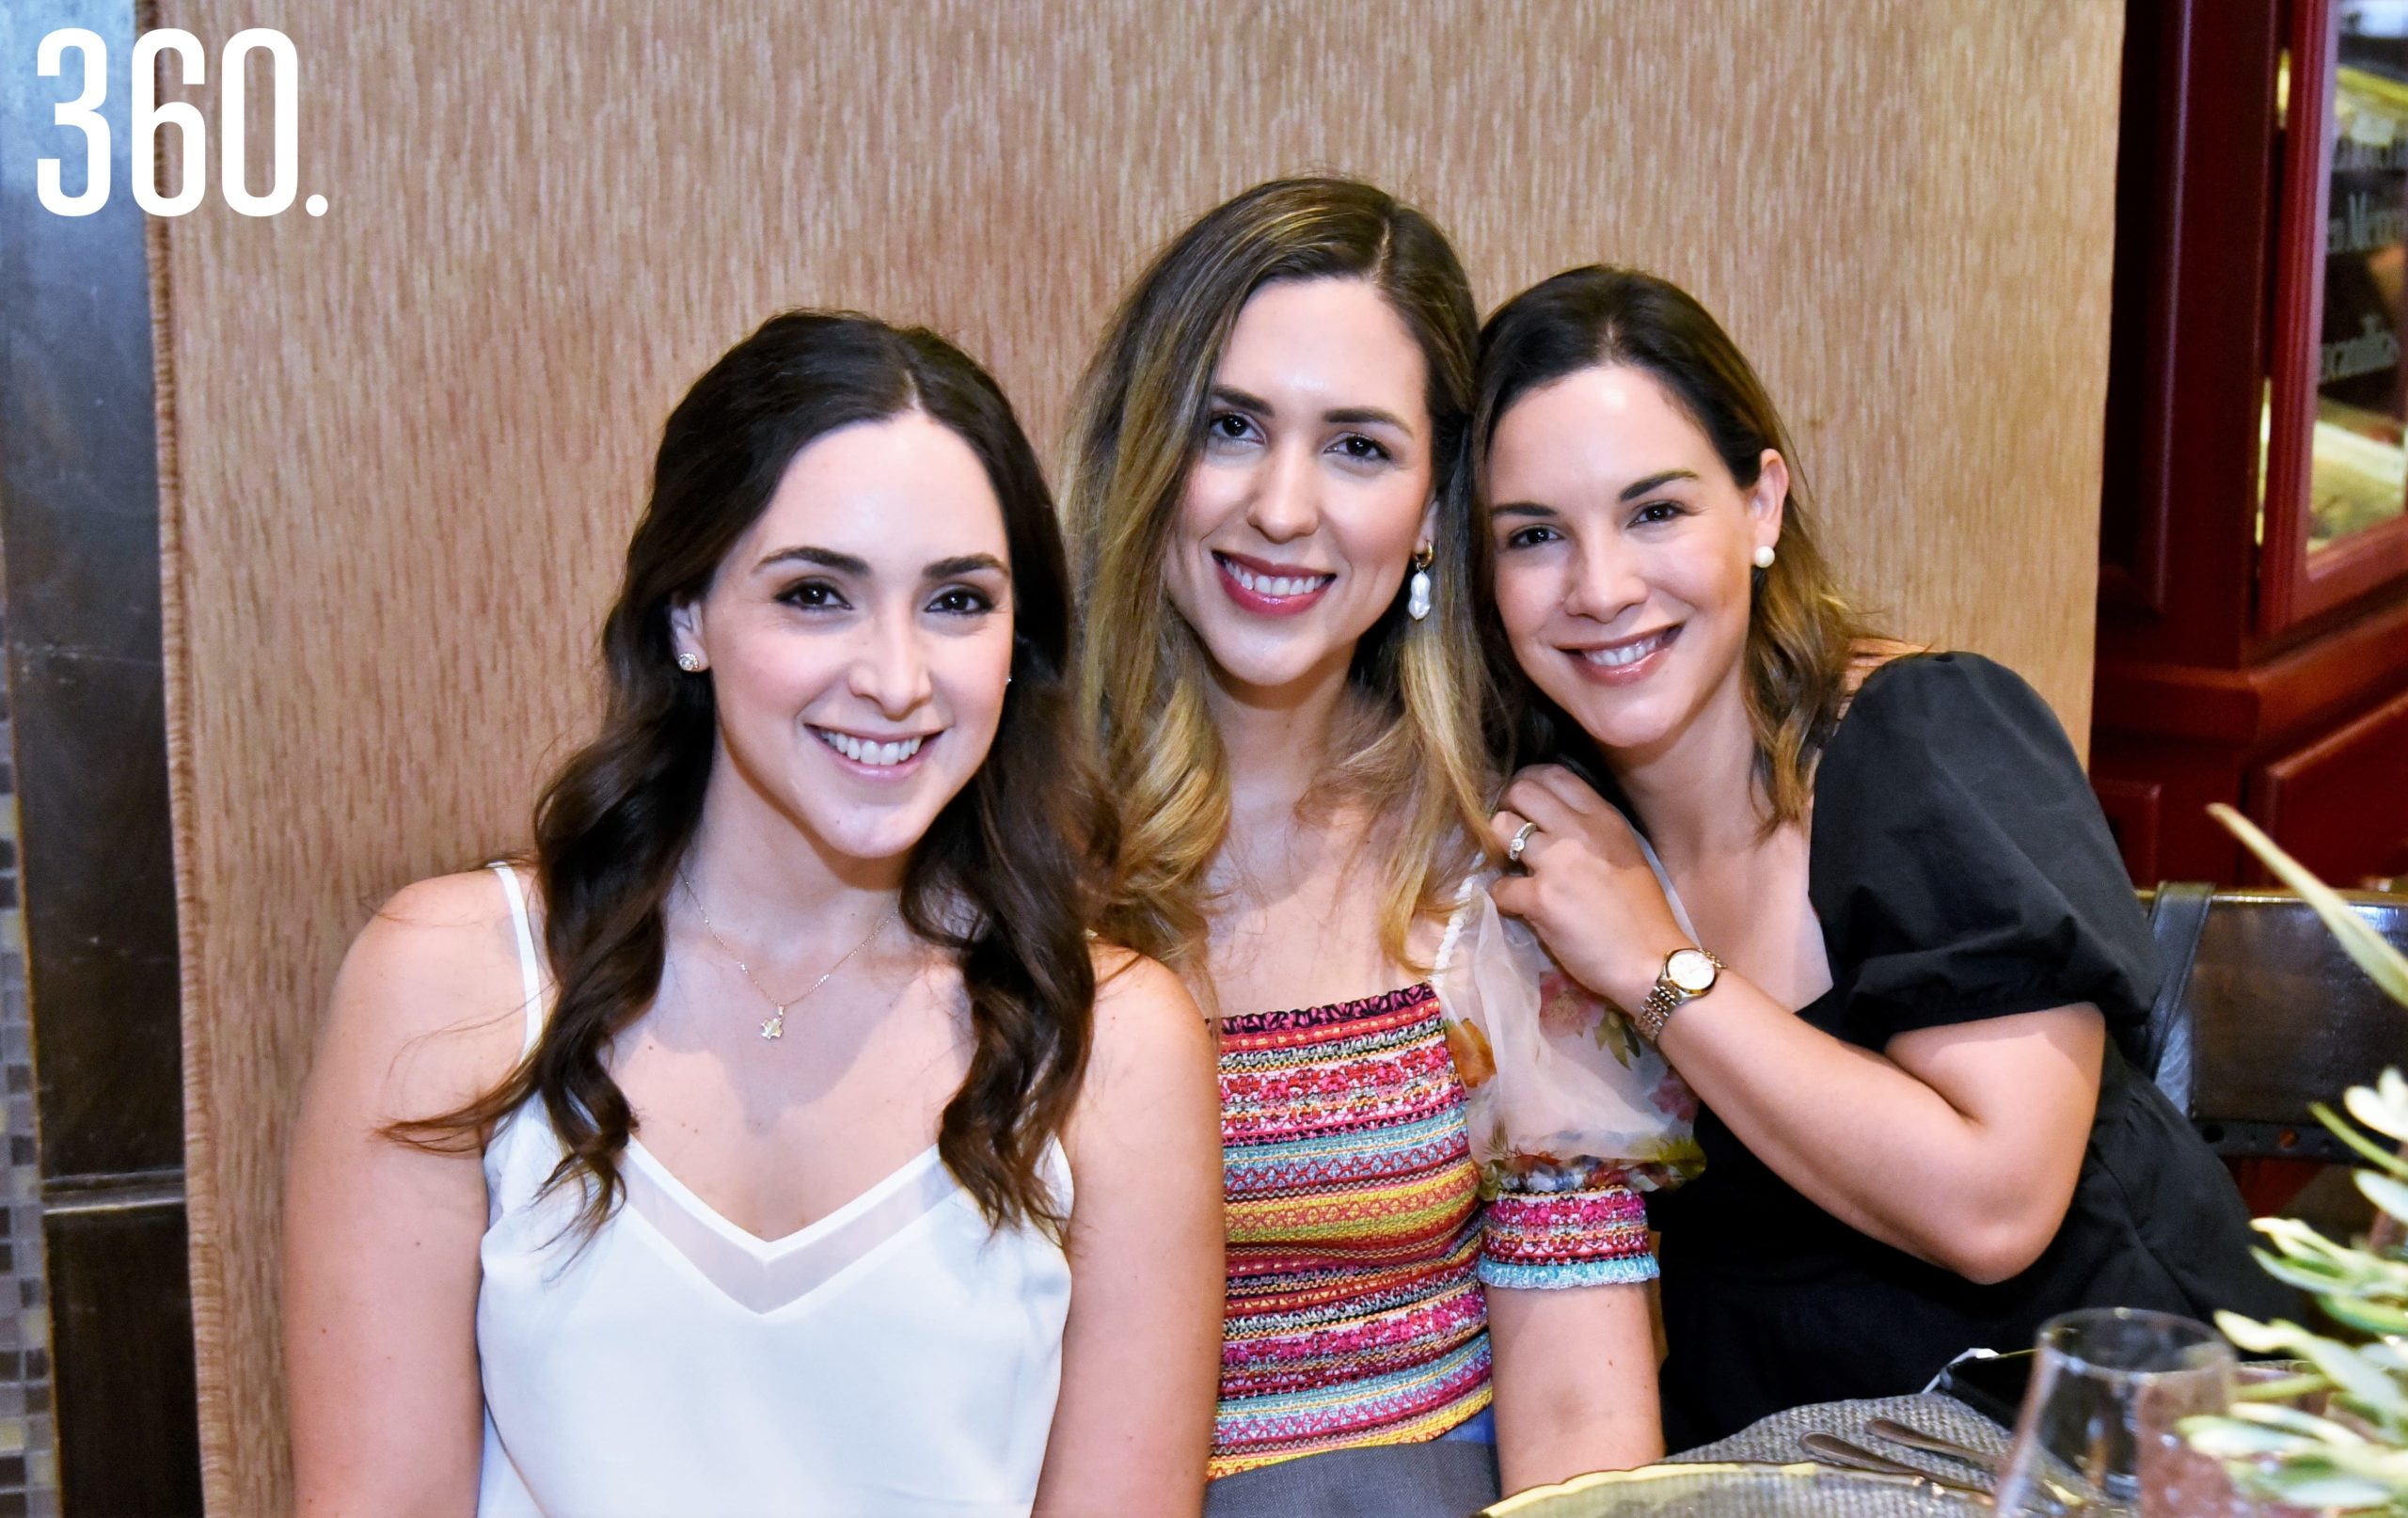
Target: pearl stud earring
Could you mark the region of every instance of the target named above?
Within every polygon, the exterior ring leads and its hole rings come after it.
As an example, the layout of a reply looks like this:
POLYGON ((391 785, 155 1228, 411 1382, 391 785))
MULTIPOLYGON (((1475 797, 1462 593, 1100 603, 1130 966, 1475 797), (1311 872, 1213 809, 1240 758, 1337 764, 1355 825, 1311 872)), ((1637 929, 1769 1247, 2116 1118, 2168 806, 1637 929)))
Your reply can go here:
POLYGON ((1757 569, 1768 569, 1774 563, 1776 556, 1775 548, 1769 545, 1760 545, 1752 552, 1752 562, 1757 569))

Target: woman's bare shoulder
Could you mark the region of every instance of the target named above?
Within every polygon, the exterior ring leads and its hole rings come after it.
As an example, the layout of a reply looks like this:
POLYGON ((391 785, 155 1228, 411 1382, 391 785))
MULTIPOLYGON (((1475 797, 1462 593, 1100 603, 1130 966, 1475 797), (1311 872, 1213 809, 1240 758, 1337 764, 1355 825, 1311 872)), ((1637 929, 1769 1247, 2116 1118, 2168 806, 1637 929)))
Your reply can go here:
POLYGON ((391 1116, 420 1116, 459 1106, 496 1085, 515 1066, 524 1046, 528 1014, 515 915, 503 883, 494 871, 480 870, 420 880, 402 889, 377 909, 355 940, 337 977, 320 1056, 387 1066, 391 1116))
POLYGON ((1107 1023, 1166 1021, 1202 1026, 1205 1020, 1192 993, 1178 974, 1161 962, 1128 949, 1096 940, 1089 944, 1095 969, 1095 1011, 1100 1039, 1107 1023))
POLYGON ((1176 972, 1152 958, 1099 943, 1095 948, 1097 977, 1092 1042, 1074 1115, 1064 1134, 1084 1194, 1098 1175, 1117 1175, 1130 1182, 1156 1186, 1170 1170, 1217 1189, 1220 1100, 1214 1071, 1215 1044, 1211 1025, 1176 972))
MULTIPOLYGON (((455 989, 481 989, 497 981, 516 989, 522 981, 515 916, 508 889, 497 871, 482 869, 419 880, 402 888, 377 909, 355 941, 345 967, 404 974, 420 984, 455 989)), ((540 922, 529 901, 531 926, 540 935, 540 922)), ((521 875, 519 890, 530 890, 521 875)))
POLYGON ((1129 950, 1098 941, 1091 946, 1097 971, 1090 1069, 1109 1080, 1133 1067, 1211 1065, 1213 1046, 1210 1026, 1193 995, 1176 972, 1160 962, 1129 950))

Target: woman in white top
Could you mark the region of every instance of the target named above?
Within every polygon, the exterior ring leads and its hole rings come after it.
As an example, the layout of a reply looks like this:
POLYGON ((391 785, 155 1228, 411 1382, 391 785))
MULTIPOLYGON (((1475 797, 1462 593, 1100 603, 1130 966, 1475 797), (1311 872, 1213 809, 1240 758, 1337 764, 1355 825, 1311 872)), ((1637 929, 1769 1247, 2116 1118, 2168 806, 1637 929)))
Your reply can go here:
POLYGON ((1212 1050, 1191 1000, 1161 967, 1088 942, 1083 881, 1109 838, 1069 736, 1070 608, 1062 551, 1040 472, 1005 399, 979 367, 935 336, 848 314, 778 316, 706 372, 672 415, 603 643, 610 682, 603 727, 544 795, 531 862, 414 884, 373 919, 344 963, 293 1146, 287 1221, 286 1323, 298 1502, 303 1512, 576 1515, 1171 1513, 1199 1508, 1217 1366, 1221 1234, 1212 1050))

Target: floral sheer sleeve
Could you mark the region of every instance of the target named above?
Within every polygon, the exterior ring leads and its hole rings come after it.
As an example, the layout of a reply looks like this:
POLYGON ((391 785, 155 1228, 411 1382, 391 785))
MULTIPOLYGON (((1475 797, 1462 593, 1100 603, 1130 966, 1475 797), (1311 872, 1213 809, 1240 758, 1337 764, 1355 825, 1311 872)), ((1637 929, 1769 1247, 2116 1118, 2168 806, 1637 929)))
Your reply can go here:
POLYGON ((1486 1285, 1510 1288, 1552 1288, 1646 1280, 1656 1274, 1639 1193, 1678 1185, 1703 1166, 1691 1131, 1695 1100, 1656 1051, 1638 1036, 1624 1014, 1558 970, 1527 925, 1499 915, 1480 878, 1468 882, 1445 936, 1433 979, 1442 1005, 1446 1038, 1466 1093, 1471 1142, 1488 1205, 1480 1274, 1486 1285))

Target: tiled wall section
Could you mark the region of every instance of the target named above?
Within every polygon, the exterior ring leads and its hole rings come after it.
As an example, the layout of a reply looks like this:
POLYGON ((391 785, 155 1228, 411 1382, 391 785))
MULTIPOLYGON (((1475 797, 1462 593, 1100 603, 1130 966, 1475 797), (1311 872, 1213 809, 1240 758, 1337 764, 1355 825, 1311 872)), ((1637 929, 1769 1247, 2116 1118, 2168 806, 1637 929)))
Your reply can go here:
POLYGON ((18 870, 16 785, 5 673, 0 673, 0 1102, 8 1142, 7 1164, 0 1172, 0 1518, 53 1518, 59 1512, 52 1413, 49 1326, 24 925, 18 870))

